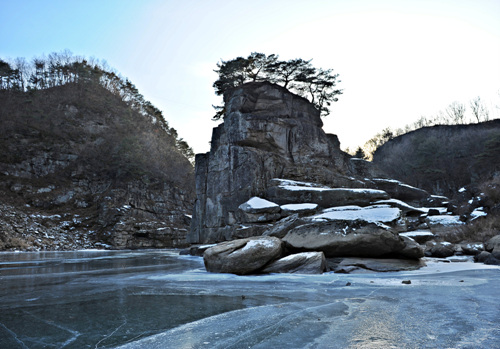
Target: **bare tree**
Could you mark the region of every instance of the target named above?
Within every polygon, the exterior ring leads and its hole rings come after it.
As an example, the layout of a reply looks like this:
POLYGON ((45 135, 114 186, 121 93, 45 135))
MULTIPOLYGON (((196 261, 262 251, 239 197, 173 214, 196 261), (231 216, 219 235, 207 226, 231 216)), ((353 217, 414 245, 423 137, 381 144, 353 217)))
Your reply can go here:
POLYGON ((471 100, 470 105, 472 112, 478 123, 482 121, 488 121, 489 119, 489 112, 482 101, 481 102, 480 97, 476 97, 475 99, 471 100))
POLYGON ((465 114, 466 108, 464 104, 458 102, 454 102, 448 106, 446 110, 446 112, 447 116, 451 119, 453 123, 458 124, 464 124, 465 122, 465 114))

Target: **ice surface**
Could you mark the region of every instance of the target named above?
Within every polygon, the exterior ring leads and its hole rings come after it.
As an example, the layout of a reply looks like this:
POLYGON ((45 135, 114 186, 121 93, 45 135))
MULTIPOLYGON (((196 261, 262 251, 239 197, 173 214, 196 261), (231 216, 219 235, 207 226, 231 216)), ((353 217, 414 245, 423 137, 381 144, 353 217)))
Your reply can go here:
POLYGON ((323 213, 313 216, 311 220, 316 221, 339 220, 361 220, 374 223, 380 222, 385 223, 391 222, 401 217, 401 212, 398 208, 369 206, 368 207, 348 206, 344 206, 342 207, 337 207, 324 210, 323 213))
POLYGON ((11 263, 0 268, 0 347, 5 348, 142 348, 388 348, 498 348, 500 312, 497 293, 500 286, 500 267, 473 263, 469 261, 454 263, 444 259, 424 258, 427 266, 417 271, 357 274, 350 275, 329 273, 318 275, 282 274, 243 276, 205 272, 202 257, 178 255, 178 251, 119 251, 16 253, 0 253, 0 263, 11 263), (410 285, 403 284, 402 280, 412 280, 410 285))

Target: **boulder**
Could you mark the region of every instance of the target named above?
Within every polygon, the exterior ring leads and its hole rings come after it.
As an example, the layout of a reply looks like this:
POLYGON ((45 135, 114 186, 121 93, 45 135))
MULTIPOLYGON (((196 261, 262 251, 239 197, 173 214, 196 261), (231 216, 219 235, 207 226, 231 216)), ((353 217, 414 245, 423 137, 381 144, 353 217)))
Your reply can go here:
POLYGON ((392 231, 387 227, 364 221, 357 220, 353 221, 329 221, 317 222, 301 225, 289 231, 283 239, 287 246, 292 249, 306 251, 323 251, 327 257, 348 256, 375 257, 379 257, 400 252, 405 248, 405 243, 402 238, 392 231))
POLYGON ((287 256, 272 262, 263 269, 262 272, 267 273, 288 273, 311 274, 322 274, 326 269, 326 260, 323 252, 304 252, 287 256))
POLYGON ((261 235, 266 236, 273 236, 281 239, 292 229, 299 225, 303 224, 304 220, 300 218, 298 214, 295 214, 282 219, 271 226, 261 235))
POLYGON ((208 272, 227 273, 231 273, 241 275, 255 273, 265 265, 271 261, 280 257, 282 253, 282 244, 280 239, 273 237, 251 237, 253 238, 239 239, 220 243, 215 246, 209 248, 205 251, 203 257, 205 266, 208 272))
POLYGON ((474 259, 477 263, 478 262, 490 265, 500 265, 500 259, 493 256, 492 253, 486 251, 482 251, 482 252, 475 256, 474 255, 474 259))
POLYGON ((430 248, 429 253, 430 251, 430 256, 434 257, 443 258, 449 257, 454 255, 455 251, 455 246, 452 244, 448 242, 439 242, 430 248))
POLYGON ((405 247, 397 254, 403 258, 410 259, 418 259, 424 257, 424 249, 414 240, 408 237, 402 236, 404 243, 405 241, 405 247))
POLYGON ((500 235, 496 235, 486 242, 485 246, 485 250, 492 253, 492 254, 495 258, 500 259, 500 235))
POLYGON ((382 272, 407 271, 420 269, 421 267, 425 266, 425 262, 421 260, 395 259, 366 258, 365 258, 345 258, 338 264, 334 270, 335 273, 349 273, 354 271, 358 268, 360 268, 371 271, 382 272))
POLYGON ((400 236, 407 237, 412 239, 417 242, 417 243, 422 244, 433 239, 435 236, 430 231, 426 230, 418 230, 416 231, 412 231, 408 232, 400 233, 400 236))
POLYGON ((462 253, 466 255, 477 255, 484 251, 484 247, 483 243, 475 242, 472 243, 464 243, 460 244, 461 250, 462 248, 462 253))

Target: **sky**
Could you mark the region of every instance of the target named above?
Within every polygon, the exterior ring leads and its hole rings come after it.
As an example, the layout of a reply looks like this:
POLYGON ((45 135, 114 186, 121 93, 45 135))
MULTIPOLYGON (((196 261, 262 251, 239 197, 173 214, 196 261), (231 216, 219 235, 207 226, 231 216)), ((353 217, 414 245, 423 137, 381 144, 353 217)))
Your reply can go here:
POLYGON ((500 118, 500 0, 492 0, 262 0, 242 1, 232 0, 0 0, 0 59, 23 57, 29 59, 68 49, 74 54, 104 60, 123 76, 129 78, 144 96, 163 112, 166 119, 192 147, 196 153, 209 151, 212 128, 218 124, 210 119, 214 114, 213 106, 221 103, 212 86, 217 77, 215 71, 217 62, 256 52, 279 55, 282 60, 297 58, 312 59, 313 66, 334 70, 341 81, 337 86, 344 90, 338 102, 332 104, 330 115, 324 119, 324 131, 338 135, 342 148, 355 149, 386 127, 398 128, 413 122, 422 116, 432 117, 455 101, 467 104, 475 97, 481 97, 490 111, 490 118, 500 118))

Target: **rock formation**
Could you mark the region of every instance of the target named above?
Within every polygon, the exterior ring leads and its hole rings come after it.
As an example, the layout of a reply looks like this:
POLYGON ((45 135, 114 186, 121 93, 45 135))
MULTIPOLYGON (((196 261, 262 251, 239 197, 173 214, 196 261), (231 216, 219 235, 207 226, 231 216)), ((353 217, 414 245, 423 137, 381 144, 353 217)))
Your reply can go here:
POLYGON ((341 151, 337 137, 322 130, 322 123, 319 112, 305 99, 291 93, 280 86, 265 82, 263 83, 249 83, 226 92, 224 98, 226 111, 224 122, 213 130, 210 153, 197 155, 195 172, 197 197, 189 239, 191 243, 202 243, 229 240, 239 236, 237 214, 239 205, 254 196, 262 196, 270 188, 272 178, 282 178, 319 183, 336 187, 350 187, 364 185, 354 180, 348 155, 341 151))

